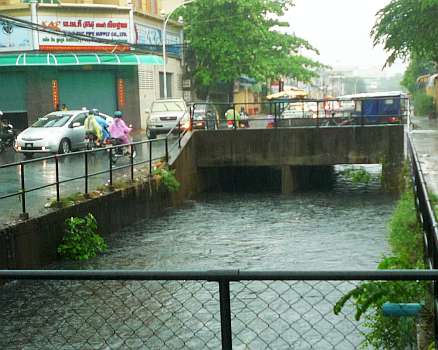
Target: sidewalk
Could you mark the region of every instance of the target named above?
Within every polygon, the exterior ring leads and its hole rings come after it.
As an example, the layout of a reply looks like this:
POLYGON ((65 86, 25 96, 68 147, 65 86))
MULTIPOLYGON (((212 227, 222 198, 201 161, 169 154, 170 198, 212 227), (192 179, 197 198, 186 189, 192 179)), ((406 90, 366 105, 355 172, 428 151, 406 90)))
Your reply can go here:
POLYGON ((426 183, 429 191, 438 195, 438 119, 430 120, 425 117, 413 117, 412 119, 413 127, 410 132, 415 148, 417 152, 426 183))

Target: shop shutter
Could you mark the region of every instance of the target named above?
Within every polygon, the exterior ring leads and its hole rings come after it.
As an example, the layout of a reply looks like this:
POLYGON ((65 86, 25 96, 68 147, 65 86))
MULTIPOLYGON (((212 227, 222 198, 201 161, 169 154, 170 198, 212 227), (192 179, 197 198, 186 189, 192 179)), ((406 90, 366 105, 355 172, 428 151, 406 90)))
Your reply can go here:
POLYGON ((26 112, 27 108, 26 99, 27 93, 27 89, 26 78, 25 73, 21 72, 12 72, 8 73, 0 72, 0 110, 4 112, 26 112))
POLYGON ((116 91, 116 80, 115 73, 111 71, 94 71, 90 72, 76 71, 59 72, 59 86, 60 104, 66 104, 69 110, 80 109, 83 107, 92 108, 98 108, 101 112, 112 115, 117 108, 116 91))

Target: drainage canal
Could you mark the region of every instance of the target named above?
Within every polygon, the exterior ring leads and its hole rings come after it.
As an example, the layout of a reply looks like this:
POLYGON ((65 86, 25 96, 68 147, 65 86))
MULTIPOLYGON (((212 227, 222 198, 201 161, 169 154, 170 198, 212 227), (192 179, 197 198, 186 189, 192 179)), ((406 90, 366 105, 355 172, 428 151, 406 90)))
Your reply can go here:
MULTIPOLYGON (((252 193, 246 192, 208 193, 178 209, 172 209, 160 217, 135 224, 107 238, 109 250, 105 255, 82 263, 65 263, 52 268, 84 269, 202 270, 225 269, 260 270, 353 270, 374 269, 377 262, 387 250, 386 225, 395 204, 395 199, 381 191, 377 167, 369 167, 375 178, 367 185, 353 184, 339 173, 339 166, 331 187, 288 195, 279 194, 277 189, 266 186, 264 192, 252 193)), ((219 348, 220 344, 217 285, 168 282, 156 283, 152 289, 146 283, 124 282, 49 282, 25 281, 2 288, 0 295, 0 306, 4 315, 0 320, 0 334, 9 334, 0 340, 0 348, 60 348, 62 344, 74 344, 73 348, 115 348, 119 346, 129 348, 126 336, 138 348, 145 344, 147 348, 219 348)), ((350 321, 335 319, 330 304, 325 309, 323 303, 337 298, 352 287, 320 283, 297 285, 293 289, 284 283, 275 286, 269 284, 244 286, 240 292, 232 288, 234 295, 244 294, 243 304, 238 307, 233 303, 235 344, 251 344, 250 348, 265 348, 267 343, 273 348, 293 348, 348 349, 355 348, 361 341, 360 330, 350 321), (274 313, 272 321, 260 320, 256 316, 266 311, 274 313), (254 336, 260 329, 264 330, 271 321, 269 332, 261 337, 254 336), (311 302, 301 299, 300 293, 310 293, 311 302), (289 345, 275 346, 286 339, 289 345)), ((250 175, 232 185, 243 191, 242 184, 251 188, 250 175)), ((279 174, 265 169, 275 181, 279 174)), ((253 187, 267 185, 262 182, 253 187)))

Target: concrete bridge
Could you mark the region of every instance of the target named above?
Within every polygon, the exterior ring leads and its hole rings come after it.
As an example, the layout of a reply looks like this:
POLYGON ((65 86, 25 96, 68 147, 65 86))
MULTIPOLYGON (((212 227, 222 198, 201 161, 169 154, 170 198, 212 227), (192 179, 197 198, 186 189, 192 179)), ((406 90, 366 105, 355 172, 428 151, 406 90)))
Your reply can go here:
POLYGON ((177 175, 183 183, 187 183, 187 176, 191 178, 190 183, 197 188, 191 188, 195 192, 200 192, 220 181, 226 174, 230 179, 230 169, 238 170, 251 169, 250 173, 255 177, 258 169, 275 169, 280 171, 282 193, 290 193, 301 187, 306 181, 317 173, 324 175, 329 173, 333 165, 340 164, 382 164, 382 183, 388 191, 397 191, 404 155, 404 125, 374 125, 370 126, 314 127, 267 129, 249 129, 206 131, 195 131, 185 144, 180 155, 174 165, 177 170, 177 175), (190 173, 185 172, 190 169, 190 173))

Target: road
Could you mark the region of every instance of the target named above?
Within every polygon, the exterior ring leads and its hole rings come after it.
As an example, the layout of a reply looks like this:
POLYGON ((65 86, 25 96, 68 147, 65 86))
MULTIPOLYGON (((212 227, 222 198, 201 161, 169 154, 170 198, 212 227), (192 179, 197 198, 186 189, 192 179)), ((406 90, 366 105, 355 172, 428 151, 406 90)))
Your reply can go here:
MULTIPOLYGON (((30 163, 24 163, 24 177, 26 190, 56 183, 56 163, 54 159, 42 159, 42 160, 30 163)), ((97 153, 88 155, 88 174, 107 172, 89 177, 89 192, 109 183, 109 176, 110 163, 109 154, 105 149, 97 153)), ((31 217, 46 212, 45 206, 56 198, 56 186, 52 185, 26 194, 26 211, 31 217)), ((59 180, 63 181, 85 176, 85 155, 72 153, 68 157, 59 157, 59 180)), ((19 164, 12 167, 0 168, 0 197, 21 191, 21 169, 19 164)), ((0 199, 0 225, 6 225, 17 219, 22 210, 21 196, 17 195, 6 199, 0 199)), ((60 197, 65 198, 73 194, 85 192, 85 179, 78 179, 60 185, 60 197)), ((148 168, 149 162, 149 144, 136 145, 136 154, 135 163, 148 161, 144 164, 135 165, 135 172, 148 168)), ((130 164, 130 157, 120 157, 113 168, 113 181, 122 178, 129 178, 130 169, 116 169, 130 164)), ((0 154, 0 165, 24 161, 24 157, 12 150, 8 150, 0 154)), ((158 160, 165 156, 165 143, 163 137, 152 144, 152 160, 158 160)), ((176 147, 174 138, 169 145, 170 151, 174 153, 176 147)), ((47 157, 47 154, 42 154, 39 158, 47 157)), ((142 141, 138 139, 134 141, 142 141)))

